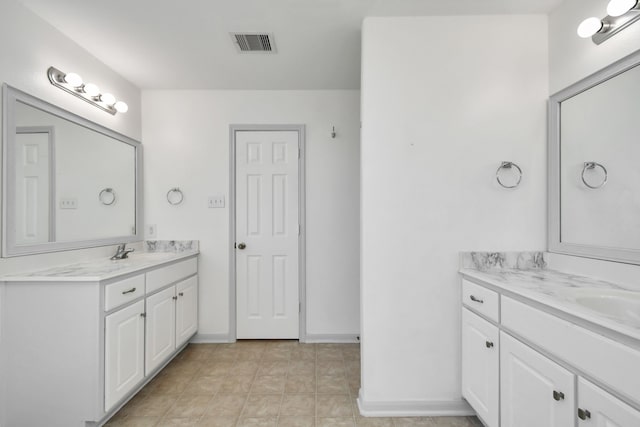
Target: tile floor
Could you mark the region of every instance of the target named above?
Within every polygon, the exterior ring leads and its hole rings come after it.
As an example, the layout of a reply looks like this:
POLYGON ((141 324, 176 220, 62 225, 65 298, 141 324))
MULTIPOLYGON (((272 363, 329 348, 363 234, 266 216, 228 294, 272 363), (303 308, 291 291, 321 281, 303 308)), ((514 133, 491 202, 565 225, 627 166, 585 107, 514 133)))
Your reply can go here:
POLYGON ((241 341, 231 344, 191 344, 181 353, 105 425, 114 427, 153 426, 283 426, 301 427, 314 426, 387 426, 470 427, 481 426, 476 417, 414 418, 366 418, 360 416, 355 400, 360 386, 360 352, 358 344, 301 344, 296 341, 241 341))

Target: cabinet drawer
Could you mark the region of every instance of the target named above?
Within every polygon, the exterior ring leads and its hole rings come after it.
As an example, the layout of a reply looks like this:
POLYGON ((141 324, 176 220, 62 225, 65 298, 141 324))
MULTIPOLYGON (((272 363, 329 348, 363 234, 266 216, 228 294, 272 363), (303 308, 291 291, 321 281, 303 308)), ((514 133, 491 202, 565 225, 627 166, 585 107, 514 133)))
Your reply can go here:
POLYGON ((192 258, 190 259, 173 264, 153 270, 146 273, 147 292, 150 293, 167 285, 178 281, 194 274, 197 272, 197 258, 192 258))
POLYGON ((554 355, 601 382, 610 388, 621 393, 631 400, 640 403, 640 368, 640 352, 632 348, 530 306, 507 297, 502 297, 501 312, 502 325, 534 344, 539 346, 554 355))
POLYGON ((499 317, 499 297, 498 293, 463 279, 462 282, 462 300, 464 305, 498 323, 499 317))
POLYGON ((105 311, 109 311, 117 307, 144 295, 145 293, 145 278, 143 274, 120 281, 105 286, 105 311))

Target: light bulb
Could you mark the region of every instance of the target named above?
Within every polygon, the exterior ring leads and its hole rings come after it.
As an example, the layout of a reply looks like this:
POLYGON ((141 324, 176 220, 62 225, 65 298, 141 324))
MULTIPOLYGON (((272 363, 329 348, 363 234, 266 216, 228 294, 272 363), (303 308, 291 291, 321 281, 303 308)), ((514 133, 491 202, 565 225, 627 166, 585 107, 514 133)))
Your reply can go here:
POLYGON ((602 28, 603 24, 600 19, 595 17, 591 17, 586 19, 578 26, 577 33, 579 37, 584 38, 588 38, 599 32, 602 28))
POLYGON ((636 6, 638 0, 611 0, 607 6, 607 12, 609 16, 616 17, 623 15, 636 6))
POLYGON ((83 89, 86 94, 92 97, 98 96, 100 93, 100 91, 97 85, 90 83, 88 83, 84 85, 83 89))
POLYGON ((116 99, 115 96, 109 93, 105 93, 100 95, 100 100, 106 104, 111 106, 116 103, 116 99))
POLYGON ((125 113, 127 112, 129 107, 128 106, 125 102, 121 101, 119 101, 114 104, 114 108, 117 109, 115 110, 121 113, 125 113))
POLYGON ((74 87, 78 87, 82 86, 83 82, 81 76, 75 73, 67 73, 64 77, 64 81, 70 85, 74 87))

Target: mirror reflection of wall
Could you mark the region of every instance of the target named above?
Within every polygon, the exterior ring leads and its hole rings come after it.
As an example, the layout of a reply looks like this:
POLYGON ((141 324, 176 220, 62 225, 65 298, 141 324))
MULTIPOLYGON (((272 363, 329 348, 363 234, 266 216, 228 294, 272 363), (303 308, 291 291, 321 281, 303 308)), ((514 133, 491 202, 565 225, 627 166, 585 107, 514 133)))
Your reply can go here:
POLYGON ((565 243, 627 249, 640 249, 640 138, 637 127, 640 116, 640 65, 561 102, 560 151, 560 183, 561 241, 565 243), (592 186, 597 187, 604 182, 605 173, 602 167, 585 168, 584 162, 597 162, 606 168, 607 182, 599 188, 591 189, 582 180, 583 168, 585 181, 592 186))
POLYGON ((134 235, 136 226, 135 204, 136 156, 134 147, 105 135, 16 100, 14 114, 16 131, 15 164, 15 204, 16 246, 47 242, 64 242, 134 235), (110 206, 100 201, 98 194, 106 188, 112 188, 117 199, 110 206))

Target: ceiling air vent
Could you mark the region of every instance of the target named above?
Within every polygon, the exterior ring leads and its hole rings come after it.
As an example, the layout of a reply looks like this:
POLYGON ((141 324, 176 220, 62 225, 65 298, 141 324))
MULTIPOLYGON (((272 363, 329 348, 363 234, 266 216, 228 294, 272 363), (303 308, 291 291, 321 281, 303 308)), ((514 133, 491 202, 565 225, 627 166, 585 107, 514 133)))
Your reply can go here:
POLYGON ((276 50, 272 34, 264 33, 231 33, 232 38, 240 53, 246 53, 255 52, 262 53, 275 53, 276 50))

